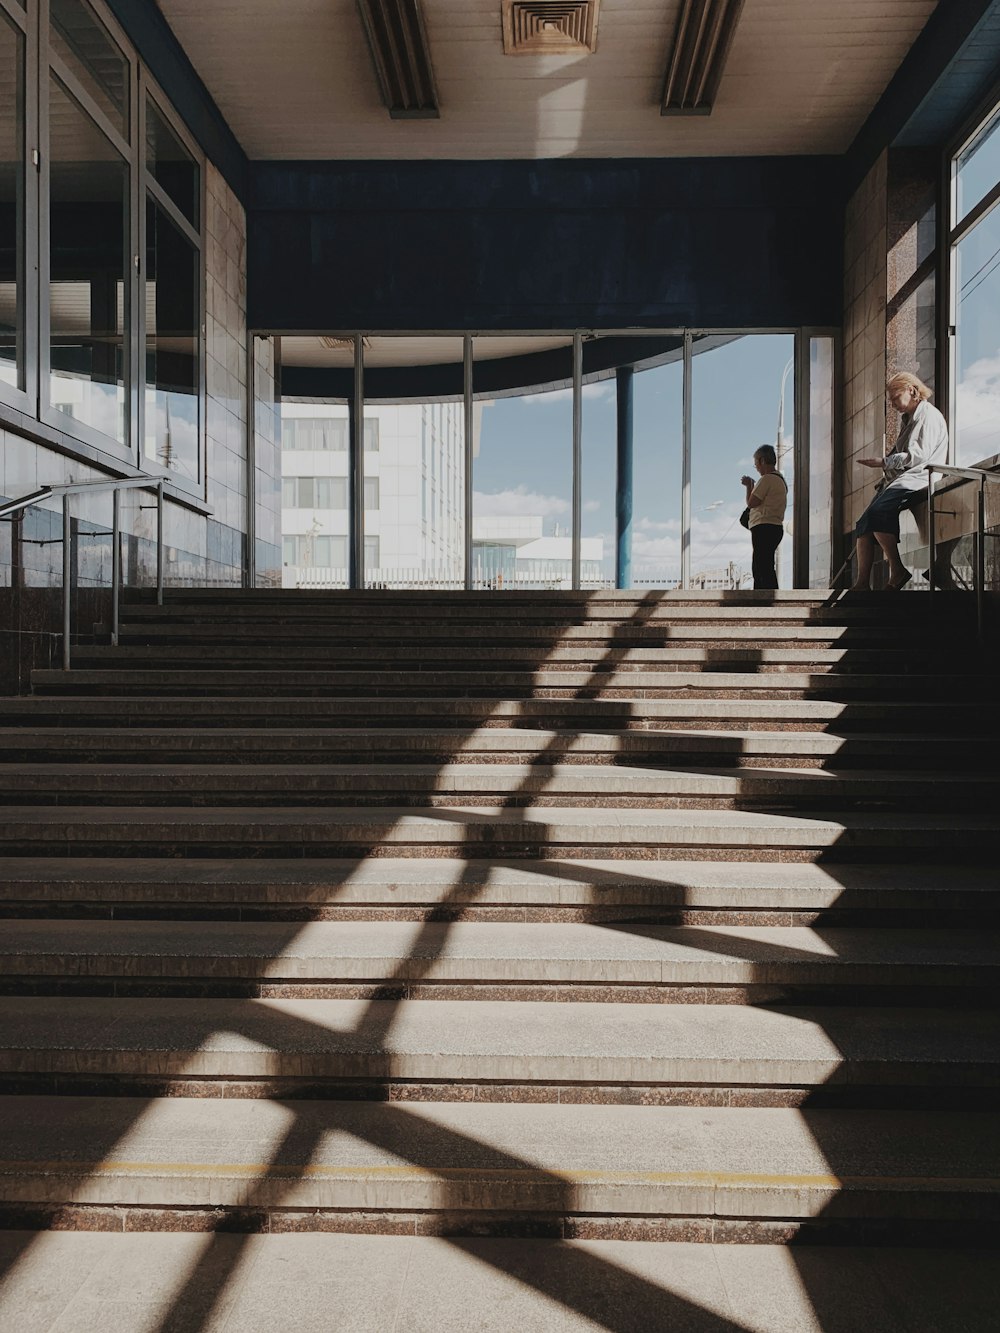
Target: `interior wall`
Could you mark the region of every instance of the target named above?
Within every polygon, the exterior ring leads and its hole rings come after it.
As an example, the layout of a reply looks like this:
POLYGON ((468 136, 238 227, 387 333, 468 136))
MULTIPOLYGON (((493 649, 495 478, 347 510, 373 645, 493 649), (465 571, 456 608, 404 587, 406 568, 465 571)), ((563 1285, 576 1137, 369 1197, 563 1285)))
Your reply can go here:
POLYGON ((842 311, 840 161, 831 157, 603 161, 383 162, 253 163, 249 200, 250 326, 270 331, 547 329, 648 327, 773 328, 839 324, 842 311))

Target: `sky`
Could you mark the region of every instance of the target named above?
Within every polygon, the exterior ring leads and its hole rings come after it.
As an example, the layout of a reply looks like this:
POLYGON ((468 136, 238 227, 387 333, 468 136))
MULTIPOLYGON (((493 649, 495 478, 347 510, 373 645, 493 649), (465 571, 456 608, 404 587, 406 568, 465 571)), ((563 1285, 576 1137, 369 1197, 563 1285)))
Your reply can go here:
MULTIPOLYGON (((693 362, 692 574, 720 569, 731 561, 749 570, 750 537, 737 521, 745 502, 739 476, 752 471, 752 453, 762 443, 775 443, 782 375, 795 347, 792 334, 749 335, 696 355, 693 362)), ((553 533, 557 523, 568 535, 571 518, 572 392, 566 389, 497 400, 484 410, 480 448, 473 475, 476 514, 544 514, 546 533, 553 533)), ((679 577, 682 404, 682 367, 680 362, 636 373, 634 381, 634 462, 633 569, 634 579, 679 577)), ((584 386, 582 458, 583 537, 603 536, 608 573, 614 568, 616 421, 615 381, 584 386)), ((794 417, 793 376, 789 374, 785 392, 785 441, 790 449, 794 417)), ((790 453, 785 470, 791 480, 790 453)))

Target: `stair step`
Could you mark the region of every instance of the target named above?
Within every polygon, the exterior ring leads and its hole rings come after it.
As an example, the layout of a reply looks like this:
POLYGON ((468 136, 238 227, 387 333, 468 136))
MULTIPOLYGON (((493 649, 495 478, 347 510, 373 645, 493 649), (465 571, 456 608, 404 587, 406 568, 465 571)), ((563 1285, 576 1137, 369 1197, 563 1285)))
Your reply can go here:
MULTIPOLYGON (((419 691, 425 696, 472 693, 498 698, 546 697, 546 692, 562 691, 566 697, 630 698, 638 690, 649 696, 679 696, 683 690, 701 698, 790 698, 864 696, 886 691, 886 675, 823 672, 809 673, 790 670, 780 672, 613 670, 600 673, 564 670, 492 672, 388 670, 251 670, 227 668, 223 662, 218 670, 133 668, 126 674, 108 669, 34 670, 31 675, 33 690, 90 691, 117 693, 151 690, 176 693, 186 691, 230 694, 240 690, 264 690, 271 695, 310 691, 377 694, 419 691)), ((969 676, 916 674, 891 677, 893 698, 930 699, 960 695, 967 701, 977 692, 969 676)))
POLYGON ((457 849, 494 855, 595 854, 588 849, 643 849, 653 857, 760 859, 814 859, 822 856, 923 849, 951 859, 985 855, 995 840, 995 821, 945 814, 845 814, 809 817, 715 810, 467 807, 459 804, 428 809, 413 807, 254 807, 252 819, 239 807, 8 806, 0 834, 0 850, 7 855, 96 854, 172 855, 199 848, 202 855, 378 855, 383 847, 395 847, 395 854, 454 855, 457 849))
POLYGON ((606 809, 644 805, 657 808, 835 805, 839 807, 972 810, 994 803, 1000 795, 1000 777, 948 772, 845 771, 793 768, 742 769, 735 773, 701 767, 675 769, 618 764, 398 764, 229 764, 145 763, 119 764, 51 762, 0 764, 0 800, 78 805, 88 801, 107 803, 251 804, 270 803, 349 805, 481 803, 556 808, 581 805, 606 809))
POLYGON ((63 720, 73 725, 98 718, 106 727, 173 726, 179 722, 214 727, 304 725, 333 719, 341 727, 364 728, 427 724, 452 727, 556 725, 648 730, 718 729, 722 731, 807 730, 845 732, 898 730, 912 725, 923 737, 972 730, 978 737, 1000 720, 1000 705, 969 702, 965 691, 952 702, 793 700, 754 699, 751 712, 741 700, 704 698, 550 699, 403 696, 375 698, 365 695, 346 697, 203 696, 125 695, 106 697, 58 695, 0 699, 0 724, 33 727, 63 720))
POLYGON ((923 863, 898 862, 887 865, 712 861, 589 860, 501 862, 460 858, 371 858, 367 860, 280 859, 74 858, 43 856, 35 858, 0 858, 0 906, 8 915, 16 905, 72 909, 73 905, 128 915, 158 910, 186 916, 191 911, 309 916, 337 916, 370 911, 382 920, 389 911, 416 916, 481 911, 495 919, 532 919, 532 913, 568 920, 573 912, 723 914, 731 925, 763 912, 776 917, 772 924, 793 924, 802 914, 881 913, 898 926, 902 911, 977 912, 1000 909, 1000 882, 993 867, 953 864, 946 870, 923 863))
POLYGON ((555 924, 356 922, 267 923, 269 922, 6 921, 0 946, 0 985, 15 992, 22 979, 37 979, 41 986, 80 990, 89 979, 143 981, 168 990, 194 981, 205 993, 228 994, 230 982, 310 993, 360 985, 402 994, 475 999, 537 997, 615 999, 624 988, 632 999, 671 1000, 706 987, 721 1001, 744 1002, 803 988, 872 988, 889 1002, 897 987, 958 988, 964 993, 1000 984, 1000 934, 978 930, 876 930, 782 926, 607 926, 566 923, 555 924))
POLYGON ((448 1101, 548 1100, 576 1104, 598 1101, 723 1106, 797 1105, 891 1099, 893 1089, 908 1089, 907 1096, 993 1096, 1000 1083, 1000 1017, 993 1009, 927 1006, 738 1005, 520 1001, 398 1000, 287 998, 139 998, 2 996, 0 1000, 0 1075, 5 1088, 55 1087, 67 1094, 99 1087, 118 1097, 140 1087, 176 1096, 221 1097, 313 1096, 326 1085, 371 1100, 393 1089, 393 1099, 448 1101))
POLYGON ((502 1217, 523 1222, 572 1217, 740 1219, 750 1240, 754 1222, 857 1224, 868 1221, 995 1223, 1000 1212, 1000 1153, 996 1117, 983 1113, 557 1105, 393 1104, 309 1101, 297 1106, 292 1124, 287 1106, 267 1100, 133 1099, 19 1097, 0 1100, 0 1136, 6 1148, 0 1170, 0 1202, 7 1210, 70 1204, 77 1209, 211 1210, 217 1222, 229 1212, 310 1210, 301 1222, 320 1228, 323 1209, 364 1214, 369 1228, 392 1224, 393 1214, 429 1213, 470 1226, 502 1217))

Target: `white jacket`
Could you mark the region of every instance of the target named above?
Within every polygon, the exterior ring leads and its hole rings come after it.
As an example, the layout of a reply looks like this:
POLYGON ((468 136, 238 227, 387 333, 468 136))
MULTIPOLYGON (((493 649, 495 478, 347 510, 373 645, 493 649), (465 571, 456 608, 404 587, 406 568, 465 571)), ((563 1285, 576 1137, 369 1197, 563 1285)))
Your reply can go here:
POLYGON ((926 463, 946 461, 948 438, 947 424, 941 412, 925 400, 920 402, 909 417, 903 416, 903 425, 894 451, 886 456, 883 463, 883 472, 888 489, 918 490, 927 487, 926 463))

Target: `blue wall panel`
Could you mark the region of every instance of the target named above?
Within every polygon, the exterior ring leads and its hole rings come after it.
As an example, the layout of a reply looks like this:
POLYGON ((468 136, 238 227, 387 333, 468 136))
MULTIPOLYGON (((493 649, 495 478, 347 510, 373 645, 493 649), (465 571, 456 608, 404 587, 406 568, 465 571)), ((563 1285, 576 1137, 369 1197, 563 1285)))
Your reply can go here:
POLYGON ((831 158, 658 160, 654 161, 265 163, 251 164, 249 239, 249 320, 258 329, 311 331, 339 329, 534 329, 588 327, 768 327, 841 322, 842 209, 839 165, 831 158))

